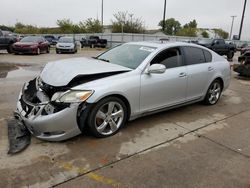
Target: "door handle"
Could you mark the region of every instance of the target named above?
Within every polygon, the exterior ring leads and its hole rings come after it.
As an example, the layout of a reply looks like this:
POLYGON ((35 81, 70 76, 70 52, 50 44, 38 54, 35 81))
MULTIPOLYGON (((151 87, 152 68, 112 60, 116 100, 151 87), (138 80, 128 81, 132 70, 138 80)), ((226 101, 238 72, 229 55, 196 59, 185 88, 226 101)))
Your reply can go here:
POLYGON ((179 77, 185 77, 187 75, 185 74, 187 73, 183 72, 179 74, 179 77))
POLYGON ((208 71, 213 71, 215 69, 212 67, 208 67, 208 71))

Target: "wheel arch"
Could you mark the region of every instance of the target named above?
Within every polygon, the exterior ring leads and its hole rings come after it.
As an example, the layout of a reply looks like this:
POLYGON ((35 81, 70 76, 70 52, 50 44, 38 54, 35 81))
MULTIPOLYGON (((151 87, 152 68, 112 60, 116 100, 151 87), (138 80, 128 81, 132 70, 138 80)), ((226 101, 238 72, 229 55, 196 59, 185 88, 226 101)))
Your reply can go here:
POLYGON ((216 80, 217 80, 221 83, 222 89, 223 91, 224 87, 224 82, 222 78, 220 77, 218 77, 214 79, 211 83, 215 81, 216 80))

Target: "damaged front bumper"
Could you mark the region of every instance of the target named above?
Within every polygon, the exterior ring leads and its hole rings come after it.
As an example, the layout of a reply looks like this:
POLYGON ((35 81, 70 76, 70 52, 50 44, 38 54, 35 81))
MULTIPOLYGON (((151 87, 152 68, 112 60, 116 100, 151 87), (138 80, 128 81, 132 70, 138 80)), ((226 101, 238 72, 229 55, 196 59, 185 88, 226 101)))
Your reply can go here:
POLYGON ((18 114, 20 118, 29 131, 36 137, 43 140, 52 141, 60 141, 68 139, 80 134, 81 132, 78 126, 77 120, 77 116, 79 104, 67 104, 67 106, 61 107, 58 109, 54 104, 49 101, 45 101, 49 99, 39 88, 36 92, 41 102, 37 103, 32 103, 26 100, 24 94, 25 90, 27 90, 28 85, 32 85, 32 81, 29 82, 25 84, 18 98, 16 114, 18 114))

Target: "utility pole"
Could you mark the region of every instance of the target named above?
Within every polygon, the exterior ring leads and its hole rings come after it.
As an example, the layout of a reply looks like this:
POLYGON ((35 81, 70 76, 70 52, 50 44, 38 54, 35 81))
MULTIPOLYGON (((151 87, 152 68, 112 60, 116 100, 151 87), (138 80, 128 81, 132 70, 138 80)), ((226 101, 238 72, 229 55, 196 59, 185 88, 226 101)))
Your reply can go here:
POLYGON ((241 23, 240 28, 239 35, 238 39, 240 40, 241 39, 242 29, 244 21, 245 14, 246 4, 247 4, 247 0, 245 0, 243 9, 241 23))
POLYGON ((166 0, 164 0, 164 9, 163 18, 162 29, 164 32, 165 28, 165 23, 166 9, 166 0))
POLYGON ((102 0, 101 9, 101 18, 102 30, 103 32, 103 8, 104 10, 103 0, 102 0))
POLYGON ((235 17, 237 17, 235 14, 234 16, 230 16, 232 17, 232 21, 230 33, 230 39, 229 37, 230 41, 232 38, 232 34, 234 22, 235 17))

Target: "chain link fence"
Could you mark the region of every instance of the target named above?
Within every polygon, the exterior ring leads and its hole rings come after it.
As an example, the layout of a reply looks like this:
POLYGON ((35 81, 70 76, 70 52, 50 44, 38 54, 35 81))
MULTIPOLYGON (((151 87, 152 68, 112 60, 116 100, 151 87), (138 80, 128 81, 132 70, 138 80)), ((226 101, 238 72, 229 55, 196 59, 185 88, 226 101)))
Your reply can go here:
MULTIPOLYGON (((108 47, 109 48, 117 45, 122 43, 135 41, 154 41, 162 39, 164 40, 173 41, 187 41, 185 42, 196 41, 201 39, 203 38, 195 37, 188 37, 174 36, 170 36, 162 34, 143 34, 125 33, 86 33, 82 34, 59 34, 53 35, 58 37, 61 36, 74 36, 77 41, 79 41, 83 38, 93 35, 98 36, 102 39, 106 39, 108 42, 107 48, 108 47)), ((227 40, 226 40, 226 42, 231 42, 239 46, 245 43, 248 43, 250 46, 250 41, 227 40)), ((43 34, 46 35, 51 35, 49 34, 43 34)))

